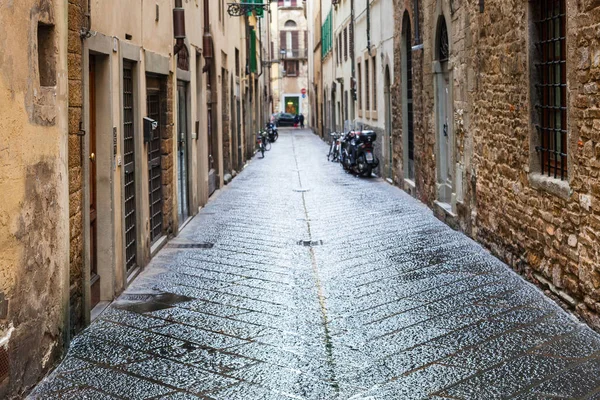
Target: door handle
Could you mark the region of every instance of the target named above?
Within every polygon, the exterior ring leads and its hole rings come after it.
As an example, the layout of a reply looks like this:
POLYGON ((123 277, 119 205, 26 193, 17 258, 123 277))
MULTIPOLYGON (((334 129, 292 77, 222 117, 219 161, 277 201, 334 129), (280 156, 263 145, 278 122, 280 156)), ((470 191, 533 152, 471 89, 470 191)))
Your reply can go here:
POLYGON ((95 153, 91 153, 89 157, 89 158, 91 162, 95 162, 96 157, 95 153))

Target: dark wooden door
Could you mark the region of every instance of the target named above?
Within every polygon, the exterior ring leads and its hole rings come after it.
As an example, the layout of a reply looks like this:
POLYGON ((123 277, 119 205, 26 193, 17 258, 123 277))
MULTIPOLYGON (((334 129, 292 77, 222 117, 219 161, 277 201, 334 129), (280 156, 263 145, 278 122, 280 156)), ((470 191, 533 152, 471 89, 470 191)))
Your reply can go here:
POLYGON ((100 301, 100 277, 98 273, 97 228, 97 181, 96 177, 97 173, 96 152, 96 87, 95 83, 96 71, 95 59, 90 56, 89 73, 89 100, 90 120, 89 143, 89 187, 90 209, 90 284, 91 288, 90 292, 91 308, 95 307, 100 301))
POLYGON ((137 244, 136 209, 135 168, 135 148, 134 125, 134 108, 133 85, 133 66, 129 63, 125 63, 123 71, 123 108, 124 166, 124 180, 123 184, 124 196, 125 220, 125 265, 127 272, 132 271, 137 265, 137 244))
POLYGON ((164 124, 161 111, 162 95, 159 88, 160 84, 159 80, 155 78, 147 78, 147 107, 148 117, 158 122, 158 128, 152 134, 151 140, 147 143, 148 159, 149 185, 149 201, 150 235, 152 244, 163 235, 163 213, 162 170, 161 137, 164 124))

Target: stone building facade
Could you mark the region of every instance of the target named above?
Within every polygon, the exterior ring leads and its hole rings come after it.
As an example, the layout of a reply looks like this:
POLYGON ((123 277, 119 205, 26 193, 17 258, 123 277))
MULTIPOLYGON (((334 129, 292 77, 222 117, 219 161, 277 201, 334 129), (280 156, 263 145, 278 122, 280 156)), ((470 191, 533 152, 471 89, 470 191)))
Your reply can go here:
POLYGON ((271 38, 272 42, 271 51, 273 60, 277 59, 279 62, 275 64, 271 71, 271 78, 273 90, 273 112, 281 112, 304 114, 306 125, 310 120, 309 93, 309 85, 308 74, 309 70, 308 55, 309 51, 308 30, 308 23, 305 13, 304 2, 293 0, 277 1, 277 7, 274 2, 271 9, 271 38))
POLYGON ((600 42, 596 27, 600 17, 600 4, 592 1, 527 2, 511 1, 468 2, 464 1, 394 1, 395 27, 394 60, 397 78, 393 87, 394 121, 394 182, 428 204, 441 219, 467 233, 528 278, 548 289, 596 328, 600 328, 600 266, 598 234, 600 228, 597 159, 600 155, 597 134, 600 123, 598 92, 600 80, 600 42), (412 61, 411 80, 413 94, 410 143, 407 116, 407 48, 412 61), (557 48, 546 47, 551 41, 557 48), (409 31, 410 43, 405 42, 409 31))
POLYGON ((215 8, 211 1, 167 0, 140 1, 126 4, 117 0, 25 0, 0 4, 0 36, 0 200, 0 398, 20 398, 54 365, 68 346, 71 339, 120 294, 170 238, 177 235, 217 189, 225 185, 241 169, 254 148, 254 132, 265 117, 267 96, 262 90, 269 75, 260 73, 261 57, 266 48, 259 18, 252 15, 229 16, 225 1, 215 8))

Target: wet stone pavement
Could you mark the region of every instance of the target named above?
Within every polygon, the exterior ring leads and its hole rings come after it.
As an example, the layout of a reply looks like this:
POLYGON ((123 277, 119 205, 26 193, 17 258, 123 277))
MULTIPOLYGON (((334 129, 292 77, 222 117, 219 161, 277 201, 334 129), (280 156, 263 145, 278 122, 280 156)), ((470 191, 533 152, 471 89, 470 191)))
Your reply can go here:
POLYGON ((566 313, 471 240, 435 219, 429 210, 399 190, 378 179, 360 179, 344 173, 339 165, 326 162, 326 145, 308 131, 285 131, 264 159, 256 159, 195 218, 178 238, 165 247, 124 295, 73 341, 68 357, 30 396, 36 399, 365 399, 600 399, 600 337, 566 313))

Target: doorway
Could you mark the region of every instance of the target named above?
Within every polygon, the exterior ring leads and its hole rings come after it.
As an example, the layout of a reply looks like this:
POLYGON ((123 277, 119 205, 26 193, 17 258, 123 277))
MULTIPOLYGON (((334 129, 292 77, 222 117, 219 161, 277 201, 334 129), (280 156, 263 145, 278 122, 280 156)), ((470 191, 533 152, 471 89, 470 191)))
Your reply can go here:
POLYGON ((297 96, 285 96, 284 100, 285 104, 285 112, 291 114, 295 115, 300 113, 299 97, 297 96))
POLYGON ((408 11, 404 11, 402 27, 401 65, 402 75, 402 117, 403 123, 402 127, 403 137, 404 178, 413 181, 415 177, 414 133, 413 104, 413 85, 412 52, 412 37, 410 19, 408 11))
POLYGON ((125 267, 128 274, 132 272, 137 266, 137 224, 135 166, 135 122, 133 70, 133 63, 125 61, 123 68, 123 139, 124 149, 123 153, 124 165, 124 179, 123 184, 125 219, 125 267))
POLYGON ((452 152, 453 146, 451 88, 451 76, 448 64, 449 56, 449 40, 446 22, 444 17, 440 16, 437 24, 436 45, 435 79, 436 85, 436 121, 438 149, 439 158, 437 163, 438 175, 438 201, 450 204, 452 199, 453 183, 453 156, 452 152))
POLYGON ((97 217, 98 213, 97 200, 97 168, 96 159, 97 155, 96 142, 96 66, 95 57, 90 56, 89 61, 89 108, 90 112, 89 147, 89 202, 90 234, 89 238, 90 242, 90 309, 93 309, 101 300, 101 287, 100 276, 98 272, 98 225, 97 217))
POLYGON ((391 109, 392 105, 391 100, 391 79, 390 75, 389 66, 386 66, 385 73, 385 85, 384 89, 386 113, 385 116, 385 126, 387 139, 388 155, 387 159, 388 163, 388 169, 387 174, 389 179, 393 180, 393 151, 392 128, 392 116, 391 109))
POLYGON ((162 159, 161 140, 165 123, 163 108, 165 102, 166 93, 161 89, 162 83, 158 77, 154 76, 146 76, 147 98, 147 116, 158 123, 158 128, 151 132, 151 136, 147 144, 148 170, 149 211, 150 229, 150 235, 151 245, 163 236, 163 197, 162 159))
POLYGON ((177 159, 178 165, 178 206, 179 226, 181 226, 190 215, 189 208, 188 164, 188 124, 187 101, 187 83, 179 81, 178 86, 178 147, 177 159))

